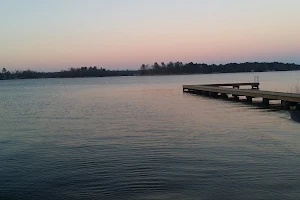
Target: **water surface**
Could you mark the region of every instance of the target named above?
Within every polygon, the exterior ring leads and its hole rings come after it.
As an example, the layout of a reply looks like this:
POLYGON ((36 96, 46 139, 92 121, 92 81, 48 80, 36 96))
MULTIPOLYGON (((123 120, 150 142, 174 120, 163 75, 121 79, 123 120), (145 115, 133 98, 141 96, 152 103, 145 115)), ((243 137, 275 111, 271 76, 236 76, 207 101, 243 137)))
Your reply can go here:
POLYGON ((268 73, 253 73, 169 76, 66 79, 14 80, 0 81, 0 111, 1 115, 0 126, 0 199, 173 199, 300 199, 300 124, 292 120, 289 113, 285 111, 274 111, 240 103, 211 99, 182 93, 182 84, 196 84, 252 81, 254 76, 260 75, 261 89, 287 92, 300 80, 300 72, 270 72, 268 73))

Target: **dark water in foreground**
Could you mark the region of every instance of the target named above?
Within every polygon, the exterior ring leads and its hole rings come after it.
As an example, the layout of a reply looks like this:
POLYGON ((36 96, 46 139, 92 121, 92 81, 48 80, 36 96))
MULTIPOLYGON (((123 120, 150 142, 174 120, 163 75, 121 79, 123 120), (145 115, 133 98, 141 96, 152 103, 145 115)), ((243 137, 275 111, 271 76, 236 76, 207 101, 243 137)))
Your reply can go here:
POLYGON ((288 91, 300 78, 300 72, 275 73, 263 73, 174 76, 71 79, 30 80, 0 81, 0 199, 157 199, 294 199, 300 199, 300 124, 292 120, 288 112, 264 110, 248 105, 205 98, 182 93, 181 84, 251 81, 256 74, 260 76, 263 89, 271 89, 277 91, 288 91))

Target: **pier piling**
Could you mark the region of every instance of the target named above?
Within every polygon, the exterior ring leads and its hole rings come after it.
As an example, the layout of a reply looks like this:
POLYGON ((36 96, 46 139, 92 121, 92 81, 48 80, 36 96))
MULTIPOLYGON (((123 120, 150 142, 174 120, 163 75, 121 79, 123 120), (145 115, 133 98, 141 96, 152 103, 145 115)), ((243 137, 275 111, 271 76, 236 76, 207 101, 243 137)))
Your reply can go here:
POLYGON ((253 98, 249 96, 246 96, 247 101, 248 103, 252 103, 253 102, 253 98))
POLYGON ((268 107, 270 104, 270 100, 266 98, 263 98, 263 102, 262 102, 264 106, 268 107))

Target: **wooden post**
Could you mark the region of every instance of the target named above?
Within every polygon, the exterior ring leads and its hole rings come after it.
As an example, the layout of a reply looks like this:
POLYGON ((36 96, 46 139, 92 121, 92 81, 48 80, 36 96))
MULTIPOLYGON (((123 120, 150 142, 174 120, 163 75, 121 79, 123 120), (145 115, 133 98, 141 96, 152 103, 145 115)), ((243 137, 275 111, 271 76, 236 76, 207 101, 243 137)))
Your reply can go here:
POLYGON ((210 97, 215 98, 218 96, 218 93, 214 92, 209 92, 210 97))
POLYGON ((266 98, 263 98, 263 105, 268 107, 269 105, 270 100, 266 98))
POLYGON ((283 99, 281 102, 282 108, 286 110, 290 110, 291 103, 287 101, 283 101, 283 99))
POLYGON ((195 90, 195 94, 200 95, 202 95, 202 91, 200 90, 195 90))
POLYGON ((247 102, 250 103, 252 103, 253 99, 253 98, 249 96, 245 97, 247 98, 247 102))
POLYGON ((228 99, 228 95, 224 93, 222 93, 221 96, 221 98, 226 99, 228 99))
POLYGON ((235 101, 239 101, 240 100, 239 97, 240 96, 234 95, 233 96, 233 97, 235 101))
POLYGON ((259 89, 259 84, 252 84, 252 89, 260 90, 259 89))

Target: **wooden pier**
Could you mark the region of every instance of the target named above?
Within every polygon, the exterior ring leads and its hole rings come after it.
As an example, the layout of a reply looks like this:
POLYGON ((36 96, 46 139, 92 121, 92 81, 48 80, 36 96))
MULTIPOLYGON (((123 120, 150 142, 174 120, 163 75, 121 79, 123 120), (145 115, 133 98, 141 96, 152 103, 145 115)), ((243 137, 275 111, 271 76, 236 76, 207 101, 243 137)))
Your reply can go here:
POLYGON ((262 98, 262 104, 265 106, 269 106, 271 100, 280 100, 283 109, 289 109, 293 106, 299 108, 300 98, 300 94, 290 93, 279 92, 265 91, 259 90, 259 83, 228 83, 224 84, 219 84, 197 85, 183 85, 183 92, 186 92, 201 95, 209 96, 215 98, 221 98, 228 99, 230 94, 235 100, 239 101, 239 97, 245 96, 248 103, 252 103, 252 98, 262 98), (242 86, 251 86, 251 89, 241 89, 242 86))

